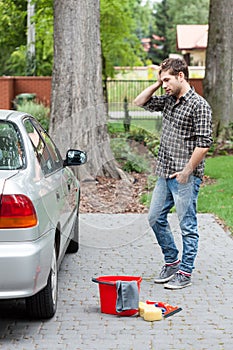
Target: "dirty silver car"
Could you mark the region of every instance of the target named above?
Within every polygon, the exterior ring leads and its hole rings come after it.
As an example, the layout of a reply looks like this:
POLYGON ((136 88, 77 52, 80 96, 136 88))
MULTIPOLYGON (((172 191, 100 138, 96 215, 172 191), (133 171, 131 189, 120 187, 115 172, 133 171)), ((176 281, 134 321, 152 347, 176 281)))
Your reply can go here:
POLYGON ((50 318, 55 314, 57 302, 58 279, 57 275, 59 266, 66 252, 73 253, 77 252, 79 247, 78 234, 78 212, 80 196, 80 185, 69 166, 80 165, 86 163, 86 154, 82 151, 71 149, 67 151, 66 160, 62 159, 61 155, 51 138, 36 120, 28 114, 14 111, 0 110, 0 299, 6 299, 25 298, 27 311, 32 318, 50 318))

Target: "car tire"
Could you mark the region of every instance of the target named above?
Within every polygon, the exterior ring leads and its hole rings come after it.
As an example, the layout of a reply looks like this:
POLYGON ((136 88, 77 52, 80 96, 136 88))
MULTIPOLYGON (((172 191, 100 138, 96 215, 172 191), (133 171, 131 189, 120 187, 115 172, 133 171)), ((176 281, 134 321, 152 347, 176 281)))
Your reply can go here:
POLYGON ((56 249, 54 245, 51 268, 46 286, 39 292, 37 294, 30 297, 26 298, 26 308, 27 312, 32 318, 41 319, 45 319, 52 318, 55 314, 57 306, 58 282, 58 273, 57 264, 56 249))
POLYGON ((73 225, 74 238, 70 240, 69 244, 67 248, 66 253, 76 253, 79 249, 79 218, 78 213, 75 219, 74 226, 73 225))

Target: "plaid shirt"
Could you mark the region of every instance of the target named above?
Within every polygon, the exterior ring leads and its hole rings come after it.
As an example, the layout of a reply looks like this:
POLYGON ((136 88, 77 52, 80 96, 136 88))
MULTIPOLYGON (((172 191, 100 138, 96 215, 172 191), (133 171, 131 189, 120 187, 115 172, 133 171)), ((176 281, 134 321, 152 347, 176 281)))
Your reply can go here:
MULTIPOLYGON (((168 178, 172 173, 180 171, 183 169, 190 159, 195 147, 208 148, 211 146, 212 142, 211 133, 212 135, 212 116, 211 109, 206 100, 199 95, 191 88, 185 95, 181 97, 178 103, 176 103, 176 98, 170 95, 152 96, 142 107, 150 112, 159 111, 163 111, 163 122, 162 133, 156 168, 156 173, 158 176, 168 178)), ((204 159, 196 168, 193 173, 193 175, 202 178, 204 171, 204 159)))

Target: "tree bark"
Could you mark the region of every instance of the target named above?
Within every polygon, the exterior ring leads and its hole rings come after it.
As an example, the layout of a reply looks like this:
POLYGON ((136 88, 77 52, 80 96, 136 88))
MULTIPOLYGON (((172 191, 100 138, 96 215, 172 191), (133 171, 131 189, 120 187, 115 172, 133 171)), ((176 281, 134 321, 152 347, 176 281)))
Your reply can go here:
POLYGON ((81 180, 90 179, 94 179, 98 176, 108 176, 118 178, 122 175, 117 166, 110 148, 110 142, 107 130, 107 123, 106 110, 103 96, 102 81, 100 32, 99 5, 99 0, 54 0, 54 64, 52 82, 52 97, 50 131, 63 156, 68 148, 74 148, 83 150, 87 152, 88 160, 86 165, 76 168, 77 174, 81 180))
POLYGON ((233 0, 210 0, 209 21, 209 25, 208 42, 206 62, 206 72, 204 82, 204 94, 211 106, 213 111, 213 124, 214 136, 217 137, 218 141, 222 141, 229 137, 230 130, 229 125, 233 120, 232 85, 233 48, 232 32, 233 26, 233 0))

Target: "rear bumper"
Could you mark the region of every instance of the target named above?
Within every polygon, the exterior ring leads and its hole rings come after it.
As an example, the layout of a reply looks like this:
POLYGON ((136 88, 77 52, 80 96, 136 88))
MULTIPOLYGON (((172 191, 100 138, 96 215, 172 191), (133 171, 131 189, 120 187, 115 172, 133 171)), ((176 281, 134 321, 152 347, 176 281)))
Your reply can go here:
POLYGON ((44 235, 39 239, 31 242, 8 242, 0 244, 0 299, 20 298, 30 296, 35 294, 43 288, 47 283, 48 276, 50 271, 54 240, 53 234, 51 232, 44 235))

